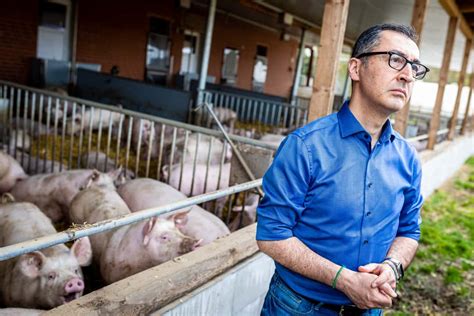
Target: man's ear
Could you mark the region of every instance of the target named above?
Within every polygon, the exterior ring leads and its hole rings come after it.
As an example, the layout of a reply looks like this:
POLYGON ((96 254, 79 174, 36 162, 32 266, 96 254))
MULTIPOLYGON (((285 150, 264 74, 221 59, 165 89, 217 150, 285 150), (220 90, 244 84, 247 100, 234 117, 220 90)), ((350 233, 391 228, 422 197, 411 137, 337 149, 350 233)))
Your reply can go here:
POLYGON ((360 59, 354 58, 350 58, 348 64, 348 69, 349 75, 352 81, 359 81, 360 79, 359 75, 360 69, 362 66, 362 62, 360 59))

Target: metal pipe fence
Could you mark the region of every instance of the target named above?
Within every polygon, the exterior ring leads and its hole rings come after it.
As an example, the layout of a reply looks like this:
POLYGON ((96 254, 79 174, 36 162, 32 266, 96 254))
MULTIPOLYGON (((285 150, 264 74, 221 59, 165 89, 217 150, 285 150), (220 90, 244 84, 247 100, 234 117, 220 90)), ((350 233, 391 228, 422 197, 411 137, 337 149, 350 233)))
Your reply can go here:
MULTIPOLYGON (((120 167, 124 168, 123 175, 128 178, 139 177, 153 178, 169 184, 189 196, 196 195, 226 188, 230 185, 231 157, 233 153, 222 132, 127 110, 122 108, 67 96, 49 91, 32 88, 0 80, 0 98, 6 106, 0 108, 0 140, 5 151, 19 161, 28 174, 59 172, 70 169, 95 168, 104 173, 120 167)), ((202 206, 219 216, 228 224, 236 218, 232 210, 243 201, 242 195, 234 194, 228 196, 224 209, 215 201, 202 206)), ((234 135, 228 136, 234 143, 243 144, 275 151, 277 147, 257 140, 234 135)))
POLYGON ((100 233, 138 222, 156 216, 162 215, 177 210, 205 202, 210 201, 233 194, 250 190, 261 185, 262 179, 252 181, 214 192, 193 197, 166 205, 139 211, 123 216, 102 221, 82 227, 77 227, 68 229, 62 232, 7 246, 0 248, 0 261, 6 260, 26 253, 42 249, 91 235, 100 233))
MULTIPOLYGON (((254 128, 259 132, 266 132, 270 131, 274 133, 281 134, 282 129, 283 131, 295 129, 306 124, 307 122, 308 103, 306 99, 298 99, 295 105, 289 103, 281 102, 246 96, 226 92, 211 90, 205 90, 203 93, 205 102, 212 104, 216 108, 220 108, 232 110, 236 113, 239 128, 248 129, 254 128)), ((213 122, 204 112, 203 125, 208 126, 213 122)))

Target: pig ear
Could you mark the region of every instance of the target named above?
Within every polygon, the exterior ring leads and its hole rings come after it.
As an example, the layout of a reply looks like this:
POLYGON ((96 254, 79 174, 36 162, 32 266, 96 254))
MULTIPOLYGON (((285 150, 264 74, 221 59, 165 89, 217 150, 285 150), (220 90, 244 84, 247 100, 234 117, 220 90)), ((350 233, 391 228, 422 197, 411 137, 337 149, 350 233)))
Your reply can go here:
POLYGON ((151 238, 150 239, 150 234, 153 229, 153 228, 156 223, 157 219, 158 218, 154 217, 152 218, 146 222, 143 228, 143 245, 146 246, 147 246, 151 238))
POLYGON ((21 256, 20 259, 20 268, 23 274, 31 278, 35 278, 38 277, 40 271, 44 264, 46 260, 46 258, 43 253, 42 253, 38 251, 35 251, 21 256))
POLYGON ((188 221, 188 214, 190 211, 189 209, 188 211, 177 213, 172 215, 167 219, 173 220, 177 228, 180 229, 184 228, 188 221))
POLYGON ((89 238, 88 237, 84 237, 75 241, 71 249, 72 254, 75 256, 80 266, 87 266, 91 264, 92 258, 92 250, 89 238))
POLYGON ((113 180, 117 180, 122 173, 122 166, 119 166, 118 168, 107 173, 113 180))

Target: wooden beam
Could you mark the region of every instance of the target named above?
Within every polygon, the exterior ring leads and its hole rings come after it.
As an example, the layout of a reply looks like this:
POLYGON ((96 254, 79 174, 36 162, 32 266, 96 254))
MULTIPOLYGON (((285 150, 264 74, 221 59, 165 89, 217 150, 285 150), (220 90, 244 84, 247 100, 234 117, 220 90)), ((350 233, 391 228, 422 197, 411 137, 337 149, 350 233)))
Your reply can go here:
MULTIPOLYGON (((429 0, 416 0, 414 6, 412 16, 411 24, 415 30, 418 34, 417 46, 420 45, 423 26, 426 17, 427 9, 428 4, 429 0)), ((401 135, 405 136, 409 115, 410 103, 408 102, 400 111, 396 113, 395 119, 395 123, 394 127, 401 135)))
POLYGON ((459 75, 458 82, 458 89, 455 103, 450 123, 448 135, 448 140, 453 140, 456 130, 460 101, 464 84, 465 77, 470 53, 472 46, 472 40, 467 38, 465 45, 462 63, 461 71, 459 75))
POLYGON ((438 89, 435 104, 433 111, 428 137, 428 142, 427 149, 433 149, 437 139, 437 132, 439 127, 440 121, 440 116, 445 88, 448 74, 449 70, 449 66, 453 49, 455 36, 458 23, 458 17, 451 16, 449 20, 448 32, 446 38, 443 57, 442 64, 440 71, 440 76, 438 84, 438 89))
POLYGON ((459 20, 460 28, 463 33, 468 39, 472 39, 473 35, 472 29, 471 28, 468 24, 465 19, 454 0, 439 0, 440 3, 442 7, 443 7, 450 17, 457 17, 459 20))
POLYGON ((349 7, 349 0, 326 0, 325 4, 321 34, 320 47, 318 54, 316 71, 315 76, 315 80, 308 113, 308 122, 331 113, 334 100, 334 91, 337 69, 342 49, 349 7))
POLYGON ((88 294, 67 304, 57 307, 41 315, 147 315, 172 302, 211 280, 243 260, 248 258, 258 251, 255 238, 256 224, 253 224, 189 253, 157 266, 134 275, 88 294))
MULTIPOLYGON (((472 94, 474 87, 474 70, 471 74, 470 79, 470 88, 466 106, 465 114, 463 120, 460 134, 463 135, 466 133, 467 123, 469 118, 469 114, 471 99, 472 94)), ((474 116, 473 114, 473 118, 474 120, 474 116)), ((471 124, 471 128, 472 130, 472 126, 471 124)))

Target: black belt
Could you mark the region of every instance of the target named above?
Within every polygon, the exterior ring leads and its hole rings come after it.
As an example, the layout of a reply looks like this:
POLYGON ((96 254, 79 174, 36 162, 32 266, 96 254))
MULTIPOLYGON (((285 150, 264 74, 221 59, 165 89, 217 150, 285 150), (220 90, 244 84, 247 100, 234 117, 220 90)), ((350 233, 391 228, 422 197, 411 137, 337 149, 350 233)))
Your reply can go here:
MULTIPOLYGON (((338 313, 338 315, 353 316, 361 315, 368 310, 364 309, 361 309, 354 305, 337 305, 325 303, 321 303, 321 307, 334 311, 338 313)), ((313 300, 314 303, 318 303, 317 302, 313 300)))

